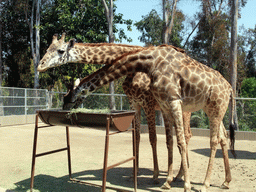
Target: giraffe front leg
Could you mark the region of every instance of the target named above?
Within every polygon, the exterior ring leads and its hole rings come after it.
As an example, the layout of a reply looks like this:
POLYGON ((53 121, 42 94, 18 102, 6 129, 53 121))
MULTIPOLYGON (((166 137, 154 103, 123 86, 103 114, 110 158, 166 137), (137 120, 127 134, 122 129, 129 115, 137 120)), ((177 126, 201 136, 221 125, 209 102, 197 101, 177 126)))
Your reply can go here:
POLYGON ((165 126, 166 136, 166 142, 168 153, 168 170, 166 182, 163 184, 161 188, 164 189, 170 189, 171 187, 170 183, 173 181, 173 128, 172 130, 173 125, 170 117, 169 119, 167 115, 163 113, 164 122, 165 126))
POLYGON ((186 147, 187 147, 186 144, 185 140, 183 124, 182 113, 181 101, 180 100, 177 100, 170 102, 168 108, 170 110, 165 110, 169 112, 172 118, 173 124, 175 128, 177 140, 178 147, 180 148, 182 160, 182 164, 184 172, 184 191, 186 192, 191 191, 191 187, 189 173, 187 164, 186 147))

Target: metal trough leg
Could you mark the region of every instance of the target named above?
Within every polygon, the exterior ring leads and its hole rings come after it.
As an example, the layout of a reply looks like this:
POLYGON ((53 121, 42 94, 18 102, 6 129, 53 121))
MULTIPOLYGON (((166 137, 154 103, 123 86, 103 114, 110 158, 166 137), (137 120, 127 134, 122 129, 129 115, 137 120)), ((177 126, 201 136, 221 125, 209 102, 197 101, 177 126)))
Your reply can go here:
POLYGON ((37 143, 38 129, 38 115, 36 115, 35 125, 34 138, 33 150, 32 159, 31 177, 30 190, 31 192, 33 191, 34 179, 35 164, 36 152, 37 143))
POLYGON ((69 177, 71 180, 71 173, 72 175, 71 168, 71 158, 70 145, 69 132, 69 128, 70 127, 66 126, 66 133, 67 147, 43 153, 38 154, 36 153, 37 145, 38 129, 41 128, 51 127, 51 124, 50 126, 46 126, 38 127, 38 115, 36 115, 35 127, 34 138, 33 148, 32 161, 31 175, 30 190, 32 192, 33 190, 34 182, 35 164, 36 157, 38 157, 47 155, 59 152, 66 150, 67 150, 68 162, 69 177))
POLYGON ((110 123, 110 119, 108 116, 107 118, 106 134, 105 139, 105 151, 104 156, 103 171, 102 189, 102 192, 105 192, 106 188, 106 184, 107 170, 108 157, 109 141, 109 131, 110 123))
POLYGON ((108 116, 107 121, 106 131, 105 142, 105 149, 104 156, 103 171, 102 188, 102 192, 105 192, 106 188, 107 172, 108 170, 120 165, 129 161, 133 160, 133 166, 134 184, 134 191, 136 192, 137 190, 137 171, 136 152, 136 147, 135 124, 133 119, 132 123, 132 134, 133 152, 133 157, 127 159, 112 165, 108 166, 108 160, 109 142, 109 136, 115 134, 120 133, 122 132, 109 133, 111 119, 108 116))
POLYGON ((136 155, 137 157, 136 152, 136 136, 135 125, 135 121, 133 118, 132 125, 132 132, 133 148, 133 158, 134 156, 133 162, 133 166, 134 182, 134 191, 136 192, 137 190, 137 159, 136 155))

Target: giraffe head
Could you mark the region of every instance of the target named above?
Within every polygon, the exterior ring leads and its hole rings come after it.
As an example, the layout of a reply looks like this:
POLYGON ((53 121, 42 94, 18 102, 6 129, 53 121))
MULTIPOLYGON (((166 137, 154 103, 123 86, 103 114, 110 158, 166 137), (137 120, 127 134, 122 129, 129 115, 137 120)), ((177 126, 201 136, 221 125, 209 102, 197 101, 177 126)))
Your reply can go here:
POLYGON ((105 66, 88 76, 85 77, 80 81, 78 78, 74 84, 74 86, 69 88, 68 93, 64 96, 64 100, 63 109, 65 110, 69 110, 73 108, 78 108, 82 103, 88 95, 95 91, 99 88, 108 83, 108 79, 109 81, 111 77, 106 80, 100 78, 106 74, 104 73, 111 69, 112 66, 110 65, 105 65, 105 66))
MULTIPOLYGON (((74 84, 73 82, 72 85, 68 87, 68 91, 66 95, 64 95, 64 99, 63 110, 69 110, 73 108, 78 108, 82 103, 85 97, 79 96, 77 95, 79 94, 75 94, 75 92, 77 88, 80 83, 80 79, 77 79, 74 84)), ((79 95, 81 95, 80 93, 79 95)))
POLYGON ((58 40, 58 36, 56 33, 53 37, 52 43, 51 44, 47 50, 46 54, 43 57, 40 61, 37 69, 39 72, 43 72, 50 68, 54 67, 71 62, 76 62, 74 58, 75 58, 70 51, 74 46, 76 40, 72 39, 68 42, 66 42, 64 41, 65 37, 65 33, 63 33, 61 38, 62 39, 58 40))

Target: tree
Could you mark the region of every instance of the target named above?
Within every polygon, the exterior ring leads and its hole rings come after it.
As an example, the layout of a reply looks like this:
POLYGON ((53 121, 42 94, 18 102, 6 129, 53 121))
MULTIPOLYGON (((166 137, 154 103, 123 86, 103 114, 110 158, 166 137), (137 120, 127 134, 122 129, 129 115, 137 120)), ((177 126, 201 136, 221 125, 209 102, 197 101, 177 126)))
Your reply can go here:
POLYGON ((41 0, 32 0, 30 22, 28 16, 29 12, 28 10, 29 4, 29 0, 27 0, 26 3, 25 10, 24 8, 25 16, 26 20, 29 27, 30 38, 31 46, 31 51, 33 60, 34 70, 34 88, 39 88, 39 72, 37 71, 37 67, 39 63, 40 59, 40 10, 41 0), (35 19, 35 27, 34 24, 34 14, 36 8, 35 19), (35 46, 34 43, 34 35, 35 37, 35 46))
MULTIPOLYGON (((231 18, 232 23, 231 28, 231 41, 230 60, 230 64, 231 72, 230 77, 231 75, 230 82, 233 89, 234 95, 236 95, 236 91, 237 75, 237 28, 238 10, 238 0, 233 0, 232 2, 231 13, 232 11, 231 18)), ((237 118, 236 107, 235 108, 234 115, 234 119, 237 123, 237 118)), ((231 115, 232 106, 230 104, 229 111, 230 109, 230 113, 229 114, 231 115)), ((229 118, 231 122, 232 116, 229 117, 229 118)), ((236 103, 234 99, 234 105, 236 106, 236 103)))
MULTIPOLYGON (((0 13, 0 88, 2 85, 2 73, 3 73, 2 68, 3 64, 2 66, 2 18, 1 20, 2 17, 0 13)), ((2 10, 2 8, 0 7, 1 12, 2 10)))
MULTIPOLYGON (((148 15, 144 16, 143 15, 141 20, 135 23, 135 25, 137 28, 142 34, 139 38, 141 42, 144 42, 146 46, 151 45, 158 45, 162 44, 163 40, 163 21, 159 15, 158 15, 157 11, 153 9, 148 15)), ((172 32, 170 35, 169 43, 167 44, 171 44, 175 46, 181 47, 182 38, 181 31, 183 30, 183 26, 182 22, 185 20, 184 16, 181 11, 176 11, 172 32)))
POLYGON ((30 58, 29 53, 29 43, 28 36, 29 38, 28 27, 25 19, 24 10, 24 5, 25 5, 24 1, 16 1, 11 0, 2 2, 2 10, 1 14, 2 26, 2 51, 3 55, 2 60, 4 68, 3 78, 3 84, 6 86, 27 87, 31 87, 32 82, 30 72, 30 67, 31 61, 27 58, 30 58), (27 74, 25 79, 21 81, 21 78, 25 73, 27 74))
MULTIPOLYGON (((108 29, 109 43, 114 43, 113 26, 113 0, 110 0, 109 3, 109 8, 107 5, 105 0, 102 0, 103 6, 104 4, 106 19, 107 17, 108 29)), ((111 111, 116 109, 115 104, 115 98, 114 96, 110 96, 109 102, 111 111)), ((114 81, 113 81, 109 83, 109 92, 110 94, 114 94, 114 81)))
MULTIPOLYGON (((256 24, 254 28, 255 29, 244 29, 244 26, 242 29, 242 34, 238 36, 238 55, 239 55, 238 59, 238 63, 244 63, 246 72, 246 77, 256 77, 256 34, 256 24)), ((238 82, 243 82, 239 80, 238 78, 238 82)))

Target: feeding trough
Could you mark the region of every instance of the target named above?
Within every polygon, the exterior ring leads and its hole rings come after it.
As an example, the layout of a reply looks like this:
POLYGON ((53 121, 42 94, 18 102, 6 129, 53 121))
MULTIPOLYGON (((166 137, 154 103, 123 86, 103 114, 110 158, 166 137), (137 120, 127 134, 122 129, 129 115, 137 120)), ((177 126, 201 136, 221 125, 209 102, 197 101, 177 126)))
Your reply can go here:
MULTIPOLYGON (((132 128, 129 128, 134 118, 135 111, 112 111, 104 113, 97 112, 99 113, 76 112, 74 113, 70 111, 66 110, 39 110, 37 112, 35 124, 34 141, 32 157, 31 181, 30 186, 30 191, 32 191, 34 183, 35 163, 36 158, 39 157, 56 153, 63 151, 67 151, 68 157, 68 162, 69 176, 70 180, 75 181, 82 182, 72 178, 71 163, 70 143, 69 134, 69 126, 76 127, 96 127, 94 128, 106 126, 105 146, 103 168, 102 185, 101 187, 103 192, 105 192, 106 188, 107 171, 113 168, 129 161, 133 161, 134 188, 135 192, 137 188, 137 174, 136 151, 135 153, 136 145, 135 127, 134 122, 132 128), (37 144, 38 130, 41 128, 51 127, 53 125, 66 126, 66 133, 67 147, 42 153, 37 153, 37 144), (124 160, 108 166, 108 162, 109 140, 109 136, 119 133, 123 132, 132 130, 132 140, 133 156, 129 158, 124 160), (48 126, 38 126, 38 118, 40 118, 48 126), (110 133, 110 127, 111 127, 117 130, 110 133)), ((87 184, 91 184, 86 182, 85 182, 87 184)))
POLYGON ((120 131, 125 131, 130 127, 132 120, 134 116, 134 111, 111 111, 107 113, 82 113, 84 112, 71 113, 67 110, 41 110, 37 112, 39 116, 42 121, 47 124, 52 125, 73 126, 76 127, 106 127, 107 123, 107 118, 111 118, 110 126, 120 131))

